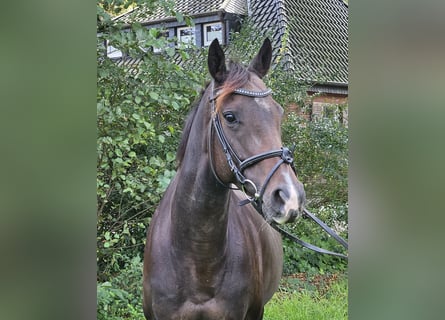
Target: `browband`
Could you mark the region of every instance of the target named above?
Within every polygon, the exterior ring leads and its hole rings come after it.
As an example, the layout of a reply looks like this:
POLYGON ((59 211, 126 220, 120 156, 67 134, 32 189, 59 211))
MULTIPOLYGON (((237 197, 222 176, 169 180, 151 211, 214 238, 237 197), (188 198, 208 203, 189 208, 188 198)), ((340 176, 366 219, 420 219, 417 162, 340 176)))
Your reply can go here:
POLYGON ((272 92, 272 90, 270 88, 264 91, 251 91, 246 89, 240 88, 236 89, 232 92, 234 93, 250 97, 265 97, 271 94, 272 92))
MULTIPOLYGON (((261 98, 269 96, 271 93, 272 95, 272 89, 268 88, 267 90, 263 91, 253 91, 242 88, 237 88, 239 89, 235 89, 232 93, 250 97, 256 97, 261 98)), ((209 100, 212 101, 216 100, 220 93, 218 90, 209 100)))

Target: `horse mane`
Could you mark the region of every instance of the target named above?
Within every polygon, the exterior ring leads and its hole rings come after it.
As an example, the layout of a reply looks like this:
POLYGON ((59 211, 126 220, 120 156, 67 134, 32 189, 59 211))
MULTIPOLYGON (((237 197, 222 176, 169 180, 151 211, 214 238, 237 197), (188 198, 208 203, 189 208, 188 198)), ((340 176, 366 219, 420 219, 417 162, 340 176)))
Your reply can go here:
MULTIPOLYGON (((216 110, 218 111, 226 99, 235 89, 243 87, 249 80, 249 71, 238 62, 230 61, 229 64, 229 68, 224 83, 219 87, 215 88, 218 92, 218 97, 216 101, 216 110)), ((191 110, 187 117, 182 134, 180 143, 176 155, 177 168, 180 166, 185 154, 186 147, 188 142, 191 129, 199 106, 203 96, 210 83, 207 83, 205 87, 201 92, 199 98, 195 100, 191 110)))
POLYGON ((204 93, 209 84, 207 84, 204 89, 202 89, 198 99, 196 99, 192 106, 192 108, 187 117, 183 130, 181 137, 181 139, 176 155, 176 165, 177 169, 180 166, 185 154, 186 147, 188 142, 191 129, 193 123, 196 115, 197 113, 198 107, 202 99, 204 93))

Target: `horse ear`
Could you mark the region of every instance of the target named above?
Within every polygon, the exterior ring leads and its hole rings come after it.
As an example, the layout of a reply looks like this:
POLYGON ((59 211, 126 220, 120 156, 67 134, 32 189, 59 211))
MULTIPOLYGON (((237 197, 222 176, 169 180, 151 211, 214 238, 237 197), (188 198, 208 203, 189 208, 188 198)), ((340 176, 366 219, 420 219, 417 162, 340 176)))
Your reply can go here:
POLYGON ((263 78, 267 73, 270 67, 271 62, 272 58, 272 47, 269 38, 266 38, 263 43, 260 49, 258 54, 255 57, 250 64, 248 69, 251 71, 255 72, 260 78, 263 78))
POLYGON ((226 73, 225 56, 223 51, 219 44, 219 40, 215 38, 212 42, 209 48, 208 59, 208 65, 209 71, 211 75, 216 81, 220 83, 224 82, 225 75, 226 73))

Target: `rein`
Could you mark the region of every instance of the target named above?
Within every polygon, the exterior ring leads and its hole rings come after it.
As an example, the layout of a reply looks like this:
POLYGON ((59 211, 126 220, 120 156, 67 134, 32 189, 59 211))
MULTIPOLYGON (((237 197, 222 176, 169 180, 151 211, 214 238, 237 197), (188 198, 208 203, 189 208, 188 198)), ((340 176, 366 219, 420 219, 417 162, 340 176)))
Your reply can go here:
MULTIPOLYGON (((287 231, 276 224, 272 222, 271 226, 289 239, 297 243, 302 246, 319 253, 331 255, 340 257, 348 260, 348 256, 344 254, 338 253, 321 248, 306 242, 293 235, 287 231)), ((346 249, 348 249, 348 243, 341 237, 337 234, 329 227, 325 223, 319 219, 313 214, 306 209, 304 209, 304 213, 303 217, 307 217, 310 218, 326 231, 326 232, 336 240, 346 249)))
MULTIPOLYGON (((219 116, 216 111, 215 102, 219 94, 214 92, 214 84, 212 81, 212 95, 209 99, 211 103, 212 113, 212 125, 208 127, 210 132, 209 139, 209 150, 211 170, 217 181, 223 186, 230 189, 235 189, 222 182, 214 169, 210 144, 211 138, 213 133, 212 128, 214 128, 221 145, 230 169, 234 174, 243 191, 246 195, 247 199, 240 201, 239 205, 242 206, 251 203, 258 213, 264 217, 262 210, 262 197, 271 178, 282 164, 287 164, 291 166, 292 170, 296 173, 292 152, 286 147, 282 147, 278 150, 274 150, 262 153, 248 158, 244 160, 240 160, 225 136, 219 116), (267 176, 259 192, 257 187, 253 181, 244 176, 243 171, 248 168, 268 158, 280 158, 267 176), (253 197, 248 196, 244 187, 248 184, 254 189, 253 197), (234 159, 238 163, 238 167, 235 163, 234 159)), ((320 253, 332 255, 347 259, 347 255, 326 250, 306 242, 293 235, 276 224, 272 221, 271 226, 289 239, 309 249, 320 253)), ((311 218, 316 223, 344 247, 348 249, 348 243, 323 222, 305 208, 303 217, 311 218)), ((241 88, 237 88, 233 93, 245 96, 259 98, 266 97, 272 93, 271 89, 257 92, 241 88)))

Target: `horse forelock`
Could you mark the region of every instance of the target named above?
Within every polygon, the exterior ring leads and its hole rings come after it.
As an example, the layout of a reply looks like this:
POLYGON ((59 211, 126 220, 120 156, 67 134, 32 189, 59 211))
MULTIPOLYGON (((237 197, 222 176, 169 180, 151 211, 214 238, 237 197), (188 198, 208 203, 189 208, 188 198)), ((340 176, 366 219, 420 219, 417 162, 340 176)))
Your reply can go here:
POLYGON ((239 63, 231 61, 229 65, 229 70, 226 76, 226 79, 221 87, 217 88, 218 90, 218 98, 216 101, 216 110, 218 111, 221 107, 221 106, 225 101, 228 96, 235 90, 244 86, 249 80, 249 71, 243 66, 239 63))

